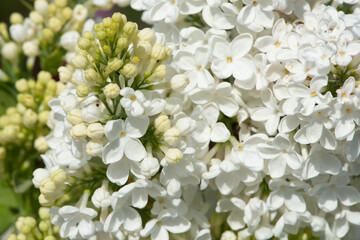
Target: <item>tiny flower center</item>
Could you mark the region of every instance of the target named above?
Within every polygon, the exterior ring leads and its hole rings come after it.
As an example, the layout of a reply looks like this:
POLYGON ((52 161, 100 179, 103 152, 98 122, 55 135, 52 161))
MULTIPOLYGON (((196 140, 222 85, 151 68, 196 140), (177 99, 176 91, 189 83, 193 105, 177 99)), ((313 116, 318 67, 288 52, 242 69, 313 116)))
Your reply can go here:
POLYGON ((163 198, 162 200, 161 198, 159 201, 159 204, 163 204, 164 202, 163 198))
POLYGON ((351 109, 350 108, 346 108, 346 110, 345 110, 347 114, 350 114, 351 113, 351 109))
POLYGON ((341 57, 345 55, 344 52, 340 52, 339 54, 341 57))
POLYGON ((276 47, 279 47, 280 45, 279 41, 278 43, 277 41, 275 44, 276 47))
POLYGON ((336 189, 336 185, 334 184, 332 184, 330 185, 331 189, 336 189))
POLYGON ((130 100, 135 101, 136 100, 136 96, 133 94, 130 96, 130 100))
POLYGON ((140 61, 139 57, 135 56, 133 57, 135 58, 133 58, 135 62, 140 62, 140 61))
POLYGON ((201 65, 199 66, 198 67, 199 71, 201 71, 203 69, 201 65))
POLYGON ((243 146, 241 145, 239 145, 238 148, 239 151, 243 150, 243 146))
POLYGON ((171 4, 175 5, 177 3, 175 2, 177 1, 173 0, 171 2, 171 4))
POLYGON ((326 58, 326 56, 323 55, 322 58, 324 61, 326 58))
POLYGON ((253 6, 256 6, 258 2, 256 1, 254 1, 252 2, 253 6))
POLYGON ((342 97, 346 97, 346 93, 344 92, 340 95, 342 95, 342 97))
POLYGON ((119 133, 122 135, 120 136, 125 136, 126 133, 124 132, 119 133))
POLYGON ((231 63, 232 62, 232 58, 230 57, 228 57, 227 60, 228 63, 231 63))
POLYGON ((312 92, 312 96, 314 97, 318 95, 317 94, 316 92, 312 92))

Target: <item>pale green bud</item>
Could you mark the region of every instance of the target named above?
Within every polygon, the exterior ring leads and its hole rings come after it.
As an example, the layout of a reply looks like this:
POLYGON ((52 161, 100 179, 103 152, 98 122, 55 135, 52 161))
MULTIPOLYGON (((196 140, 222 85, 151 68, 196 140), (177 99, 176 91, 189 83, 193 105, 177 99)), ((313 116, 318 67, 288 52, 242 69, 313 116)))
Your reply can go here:
POLYGON ((156 60, 162 60, 166 55, 166 48, 161 44, 155 44, 152 49, 150 54, 151 58, 155 59, 156 60))
POLYGON ((39 215, 42 220, 46 220, 50 219, 51 215, 48 211, 49 209, 50 208, 40 207, 39 211, 39 215))
POLYGON ((123 65, 123 61, 120 59, 114 58, 114 59, 108 62, 108 66, 112 71, 116 71, 123 65))
POLYGON ((68 67, 62 66, 58 68, 59 76, 60 81, 64 83, 65 83, 69 82, 72 78, 72 72, 68 67))
POLYGON ((90 68, 90 69, 85 70, 85 77, 87 81, 92 82, 96 82, 98 79, 98 74, 94 69, 90 68))
POLYGON ((54 32, 50 29, 48 28, 44 28, 42 31, 42 35, 43 39, 47 42, 52 42, 54 36, 54 32))
POLYGON ((94 34, 92 32, 88 31, 87 30, 84 34, 84 38, 89 39, 87 40, 93 41, 95 38, 94 34))
POLYGON ((81 110, 79 109, 71 109, 69 113, 66 118, 67 118, 67 120, 70 124, 75 125, 80 124, 82 123, 81 114, 81 110))
POLYGON ((62 25, 60 19, 56 18, 57 17, 53 17, 51 18, 50 18, 48 22, 48 26, 53 32, 57 32, 61 29, 62 25))
POLYGON ((66 172, 62 169, 59 169, 57 170, 50 175, 51 180, 57 185, 63 185, 66 180, 67 180, 67 176, 66 172))
POLYGON ((117 43, 117 47, 121 49, 122 49, 126 48, 128 43, 128 39, 124 37, 122 37, 118 39, 117 43))
POLYGON ((120 71, 120 73, 126 77, 127 78, 131 78, 136 75, 137 71, 137 69, 136 65, 135 65, 131 63, 127 63, 120 71))
POLYGON ((40 192, 45 195, 49 195, 53 194, 56 190, 56 185, 54 181, 53 181, 49 178, 47 179, 45 179, 41 181, 40 186, 40 192))
POLYGON ((26 235, 21 233, 17 235, 17 240, 27 240, 26 237, 26 235))
POLYGON ((14 234, 10 234, 7 239, 8 240, 17 240, 17 236, 14 234))
POLYGON ((37 122, 38 118, 37 114, 33 111, 34 110, 29 109, 24 113, 23 121, 24 125, 29 128, 32 128, 35 124, 37 122))
POLYGON ((74 138, 80 140, 78 139, 82 139, 86 137, 87 135, 87 128, 85 124, 78 124, 74 126, 73 126, 70 132, 70 135, 74 138))
POLYGON ((155 72, 154 73, 157 78, 162 79, 165 77, 166 73, 166 66, 164 65, 159 65, 155 70, 155 72))
POLYGON ((62 11, 62 15, 65 20, 67 20, 71 18, 72 16, 73 10, 69 7, 65 7, 62 11))
POLYGON ((42 153, 46 152, 49 148, 49 147, 46 141, 45 137, 41 136, 42 137, 39 137, 35 140, 34 145, 35 149, 39 152, 42 153))
POLYGON ((72 63, 76 68, 83 69, 85 70, 87 67, 89 62, 88 62, 87 58, 83 55, 82 54, 78 54, 74 57, 73 57, 71 61, 72 63))
POLYGON ((10 23, 13 24, 21 24, 23 21, 23 17, 20 13, 16 12, 15 12, 11 14, 10 17, 10 23))
POLYGON ((88 96, 88 95, 91 91, 91 88, 85 84, 82 84, 78 86, 76 92, 78 96, 78 97, 82 98, 88 96))
POLYGON ((64 8, 67 4, 67 0, 55 0, 54 2, 56 6, 60 8, 64 8))
POLYGON ((39 224, 39 229, 43 232, 47 232, 49 229, 49 223, 48 225, 45 221, 41 221, 39 224))
MULTIPOLYGON (((55 240, 57 239, 53 236, 47 236, 43 239, 46 240, 55 240)), ((56 227, 58 227, 57 225, 56 227)))
POLYGON ((18 92, 24 93, 25 92, 29 89, 28 88, 27 80, 23 78, 24 79, 21 79, 17 81, 16 80, 15 86, 18 92))
POLYGON ((127 35, 125 36, 132 36, 138 29, 138 27, 136 23, 130 22, 126 22, 123 28, 123 33, 127 35))
POLYGON ((78 42, 78 47, 83 50, 88 50, 91 46, 91 41, 88 39, 84 37, 83 37, 79 39, 78 42))

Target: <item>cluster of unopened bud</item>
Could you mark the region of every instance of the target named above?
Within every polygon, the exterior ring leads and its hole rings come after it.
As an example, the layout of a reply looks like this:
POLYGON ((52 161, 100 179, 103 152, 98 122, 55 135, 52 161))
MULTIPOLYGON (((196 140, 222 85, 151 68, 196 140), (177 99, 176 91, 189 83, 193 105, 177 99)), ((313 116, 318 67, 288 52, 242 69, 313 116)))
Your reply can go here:
POLYGON ((42 239, 47 240, 54 240, 59 239, 59 227, 51 224, 50 217, 49 209, 42 206, 39 210, 39 219, 35 219, 29 216, 28 217, 20 216, 17 220, 15 224, 16 229, 14 229, 18 232, 17 234, 13 233, 8 236, 7 240, 23 240, 34 239, 38 240, 42 239))
POLYGON ((43 179, 40 183, 40 189, 41 195, 40 193, 39 200, 40 204, 44 206, 48 206, 54 203, 58 198, 62 196, 66 187, 65 183, 67 180, 67 176, 66 172, 62 169, 58 169, 51 174, 49 178, 47 178, 43 179))
POLYGON ((57 96, 63 90, 64 85, 52 79, 50 73, 42 71, 37 75, 37 81, 31 80, 21 79, 16 82, 15 86, 18 92, 17 98, 18 102, 15 107, 9 107, 4 115, 0 117, 0 144, 4 146, 9 144, 22 145, 29 149, 34 148, 40 152, 44 152, 48 149, 44 137, 48 133, 47 122, 49 116, 50 110, 48 105, 48 101, 57 96))

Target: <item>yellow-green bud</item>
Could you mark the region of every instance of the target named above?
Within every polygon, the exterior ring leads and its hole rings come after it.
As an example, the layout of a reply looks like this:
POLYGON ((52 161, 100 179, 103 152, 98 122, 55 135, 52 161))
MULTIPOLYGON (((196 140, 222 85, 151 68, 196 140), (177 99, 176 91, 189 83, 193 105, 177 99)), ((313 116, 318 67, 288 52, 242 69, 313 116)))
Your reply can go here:
POLYGON ((85 77, 87 81, 92 82, 96 82, 98 79, 98 74, 94 69, 90 68, 91 69, 87 69, 85 72, 85 77))
POLYGON ((119 97, 120 92, 120 88, 117 84, 113 83, 110 83, 106 85, 103 90, 104 95, 109 98, 113 99, 117 97, 118 95, 119 97))
POLYGON ((96 37, 101 41, 105 40, 106 38, 106 33, 103 31, 100 31, 96 32, 96 37))
POLYGON ((45 221, 41 221, 39 224, 39 229, 43 232, 47 232, 49 229, 49 223, 48 225, 45 221))
POLYGON ((62 15, 65 20, 67 20, 71 18, 72 16, 73 10, 69 7, 65 7, 62 11, 62 15))
POLYGON ((33 12, 30 12, 29 16, 30 18, 34 23, 39 25, 43 23, 44 19, 42 15, 35 11, 31 11, 33 12))
POLYGON ((165 58, 166 54, 166 48, 161 44, 155 44, 152 49, 150 54, 151 58, 155 59, 156 60, 163 60, 161 59, 165 58))
POLYGON ((74 138, 80 140, 78 139, 82 139, 86 137, 87 135, 87 128, 85 124, 78 124, 74 126, 73 126, 70 132, 70 135, 74 138))
POLYGON ((84 34, 84 38, 89 39, 87 40, 93 41, 95 38, 94 34, 92 32, 88 31, 87 30, 84 34))
POLYGON ((82 84, 78 86, 76 92, 78 96, 78 97, 82 98, 88 96, 88 95, 91 91, 91 88, 85 84, 82 84))
POLYGON ((10 17, 10 23, 13 24, 21 24, 23 21, 23 16, 19 13, 15 12, 11 14, 10 17))
POLYGON ((108 66, 112 71, 116 71, 123 65, 123 61, 121 59, 115 58, 114 59, 108 62, 108 66))
POLYGON ((42 220, 46 220, 50 219, 51 215, 48 211, 49 209, 50 208, 40 207, 39 211, 39 215, 42 220))
POLYGON ((112 17, 113 22, 118 23, 121 25, 125 23, 127 21, 126 16, 118 12, 117 12, 113 14, 112 17))
POLYGON ((136 23, 130 22, 126 22, 123 28, 123 33, 127 35, 125 36, 132 36, 138 29, 138 27, 136 23))
POLYGON ((54 2, 56 6, 60 8, 64 8, 67 4, 67 0, 55 0, 54 2))
POLYGON ((26 237, 26 235, 21 233, 17 235, 17 240, 27 240, 26 237))
MULTIPOLYGON (((47 236, 43 239, 46 240, 55 240, 57 239, 53 236, 47 236)), ((58 227, 57 225, 56 227, 58 227)))
MULTIPOLYGON (((18 94, 18 101, 27 107, 31 107, 35 106, 35 104, 33 96, 29 94, 18 94)), ((29 81, 28 83, 29 85, 27 86, 30 86, 29 81)))
POLYGON ((124 37, 122 37, 118 39, 117 43, 117 47, 121 49, 122 49, 126 48, 128 43, 128 39, 124 37))
POLYGON ((17 134, 19 130, 18 126, 12 125, 8 125, 4 127, 3 132, 3 136, 5 141, 10 142, 16 139, 17 135, 17 134))
POLYGON ((84 55, 80 54, 78 54, 74 57, 73 57, 71 61, 73 65, 77 68, 82 69, 86 69, 88 65, 88 63, 89 63, 87 59, 84 55))
POLYGON ((162 115, 158 116, 155 120, 154 125, 157 131, 158 130, 160 132, 165 132, 169 129, 171 125, 171 121, 169 119, 167 115, 162 115))
POLYGON ((18 91, 22 93, 26 92, 28 89, 28 85, 26 79, 23 78, 23 79, 18 80, 15 84, 15 86, 17 90, 18 91))
POLYGON ((48 81, 52 79, 52 77, 50 73, 46 71, 40 71, 37 76, 38 81, 41 81, 45 83, 48 81))
POLYGON ((79 109, 72 109, 67 116, 67 118, 66 116, 68 122, 73 125, 81 124, 82 123, 81 114, 81 110, 79 109))
POLYGON ((56 171, 52 173, 50 177, 53 182, 57 185, 62 185, 67 180, 67 176, 66 172, 62 169, 60 169, 56 170, 56 171))
POLYGON ((104 18, 102 22, 104 27, 107 28, 109 28, 110 27, 112 23, 112 19, 109 17, 105 17, 107 18, 104 18))
POLYGON ((48 26, 52 31, 57 32, 61 29, 62 25, 60 20, 58 18, 54 17, 53 17, 51 18, 50 18, 48 22, 48 26))
POLYGON ((53 203, 54 199, 51 199, 50 196, 46 196, 46 198, 44 194, 40 194, 38 198, 40 205, 45 206, 49 206, 53 203))
POLYGON ((17 240, 17 236, 14 234, 10 234, 7 239, 8 240, 17 240))
POLYGON ((135 65, 131 63, 127 63, 120 71, 120 73, 126 77, 127 78, 131 78, 136 75, 137 71, 137 69, 136 65, 135 65))
POLYGON ((91 46, 91 41, 88 39, 83 37, 79 39, 78 42, 78 47, 83 50, 88 50, 91 46))
POLYGON ((42 32, 43 39, 47 42, 51 42, 53 40, 54 34, 52 30, 48 28, 44 28, 42 32))
POLYGON ((21 114, 23 114, 27 109, 23 104, 19 103, 16 105, 16 107, 17 111, 21 114))
POLYGON ((41 111, 38 116, 38 118, 39 124, 44 125, 46 125, 50 114, 50 112, 45 110, 46 111, 41 111))

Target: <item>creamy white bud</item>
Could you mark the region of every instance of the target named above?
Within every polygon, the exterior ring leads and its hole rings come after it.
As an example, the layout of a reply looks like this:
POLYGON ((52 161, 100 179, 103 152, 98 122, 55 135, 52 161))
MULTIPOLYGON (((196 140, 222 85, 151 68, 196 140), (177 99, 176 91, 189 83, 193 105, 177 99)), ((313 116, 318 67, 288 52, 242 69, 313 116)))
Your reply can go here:
POLYGON ((48 143, 47 145, 46 138, 42 136, 40 137, 39 137, 35 140, 34 145, 35 149, 39 152, 42 153, 46 152, 49 148, 48 143))
POLYGON ((33 177, 32 181, 35 187, 38 188, 40 187, 40 183, 44 180, 49 178, 50 176, 49 172, 48 171, 48 170, 41 168, 36 169, 33 173, 33 177))
POLYGON ((53 203, 55 199, 53 199, 50 195, 48 196, 43 195, 45 194, 40 194, 38 198, 40 205, 45 206, 49 206, 53 203))
POLYGON ((37 12, 33 11, 32 11, 29 16, 32 21, 36 24, 39 25, 43 23, 44 19, 42 15, 37 12))
POLYGON ((67 121, 71 124, 74 125, 81 124, 83 120, 81 118, 81 110, 79 109, 72 109, 66 117, 67 121))
POLYGON ((58 32, 61 28, 62 27, 62 23, 61 23, 60 19, 56 18, 57 17, 53 17, 49 19, 48 24, 49 29, 50 29, 54 32, 58 32))
POLYGON ((67 32, 61 36, 60 41, 60 45, 65 49, 69 51, 74 51, 75 49, 75 47, 80 37, 80 34, 76 31, 69 31, 67 32))
POLYGON ((103 187, 96 189, 92 196, 91 200, 95 207, 100 208, 105 208, 110 206, 112 199, 110 192, 103 187))
POLYGON ((175 148, 167 148, 165 152, 165 159, 168 164, 173 165, 177 164, 183 157, 183 154, 179 149, 175 148))
POLYGON ((45 0, 36 0, 34 4, 35 11, 44 16, 48 14, 49 10, 49 5, 47 1, 45 0))
POLYGON ((140 165, 141 171, 141 172, 145 177, 149 178, 155 175, 158 171, 160 167, 159 161, 156 158, 152 157, 145 157, 141 163, 140 165))
POLYGON ((11 61, 15 60, 17 57, 19 52, 19 48, 17 44, 13 42, 7 42, 9 43, 5 43, 3 47, 1 52, 4 58, 11 61))
POLYGON ((86 137, 87 135, 87 128, 85 124, 80 124, 73 126, 70 132, 71 136, 76 139, 81 139, 86 137))
POLYGON ((223 232, 221 236, 221 240, 237 240, 237 238, 234 232, 230 231, 227 231, 223 232))
POLYGON ((110 83, 106 85, 103 90, 104 95, 109 98, 112 99, 117 98, 115 97, 119 96, 120 92, 120 88, 117 84, 113 83, 110 83))
POLYGON ((122 69, 121 68, 120 73, 126 77, 126 78, 130 78, 136 75, 137 71, 137 69, 136 65, 135 65, 131 63, 127 63, 129 64, 124 65, 122 69))
POLYGON ((27 38, 26 30, 27 30, 24 25, 20 24, 14 24, 9 27, 9 30, 11 38, 17 42, 20 43, 24 42, 27 38))
POLYGON ((66 172, 62 169, 58 169, 50 175, 51 180, 58 186, 61 185, 63 185, 66 180, 67 180, 67 176, 66 172))
POLYGON ((78 97, 83 98, 88 96, 88 95, 91 91, 90 87, 89 86, 85 84, 82 84, 78 86, 76 92, 78 97))
POLYGON ((152 49, 151 52, 151 58, 155 59, 156 60, 162 60, 166 55, 166 48, 161 44, 155 44, 152 49))
POLYGON ((172 146, 173 145, 175 145, 179 138, 180 132, 176 127, 171 127, 173 128, 168 129, 164 134, 163 136, 166 143, 167 143, 172 146))
POLYGON ((28 89, 28 87, 27 80, 23 78, 24 79, 21 79, 17 81, 16 80, 15 86, 18 91, 22 93, 26 92, 28 89))
POLYGON ((81 69, 86 69, 86 66, 87 68, 89 62, 88 62, 87 58, 83 55, 82 54, 78 54, 74 57, 73 57, 71 61, 74 66, 75 67, 81 69))
POLYGON ((147 41, 139 41, 136 45, 135 51, 135 55, 141 57, 139 58, 144 58, 148 57, 151 51, 151 44, 147 41))
POLYGON ((151 29, 149 28, 145 28, 141 30, 140 30, 138 34, 139 39, 142 39, 140 40, 145 41, 152 42, 155 36, 155 32, 151 29))
POLYGON ((28 41, 24 43, 22 48, 25 55, 29 57, 34 57, 38 55, 39 53, 39 45, 38 41, 28 41))
POLYGON ((56 190, 56 185, 54 181, 53 182, 50 178, 46 178, 48 179, 45 179, 41 182, 40 187, 40 192, 45 195, 49 195, 53 194, 56 190))
POLYGON ((37 115, 33 110, 29 109, 24 113, 23 120, 23 122, 26 127, 31 128, 34 126, 38 119, 38 116, 37 115))
POLYGON ((103 141, 97 139, 93 139, 87 143, 86 146, 86 153, 90 156, 97 156, 101 157, 101 156, 103 149, 103 141))
POLYGON ((77 4, 73 10, 73 19, 76 21, 81 22, 85 21, 88 15, 88 11, 87 8, 86 8, 82 5, 81 4, 77 4))
POLYGON ((92 123, 97 121, 100 119, 101 115, 100 107, 95 104, 92 104, 82 109, 81 116, 81 117, 85 122, 92 123))
POLYGON ((71 70, 68 67, 62 66, 58 68, 59 76, 61 82, 66 83, 70 81, 72 77, 72 73, 73 74, 71 70))
POLYGON ((90 124, 87 129, 87 133, 88 137, 95 139, 99 139, 103 137, 104 135, 104 126, 100 123, 92 123, 94 124, 90 124))
POLYGON ((189 79, 186 75, 182 74, 178 74, 174 76, 173 76, 170 81, 171 87, 174 91, 180 91, 186 88, 186 85, 187 87, 189 83, 189 79))
POLYGON ((78 104, 78 102, 77 97, 71 94, 72 95, 67 95, 66 97, 62 99, 60 104, 63 109, 65 112, 69 112, 70 110, 76 108, 78 104))
POLYGON ((154 125, 156 129, 160 132, 165 132, 169 129, 171 125, 171 121, 169 119, 167 115, 162 115, 158 116, 155 120, 154 125))

